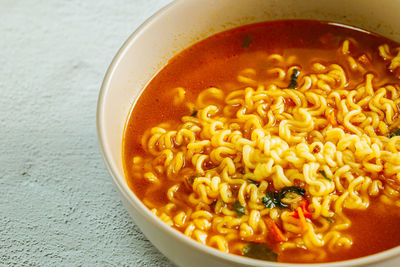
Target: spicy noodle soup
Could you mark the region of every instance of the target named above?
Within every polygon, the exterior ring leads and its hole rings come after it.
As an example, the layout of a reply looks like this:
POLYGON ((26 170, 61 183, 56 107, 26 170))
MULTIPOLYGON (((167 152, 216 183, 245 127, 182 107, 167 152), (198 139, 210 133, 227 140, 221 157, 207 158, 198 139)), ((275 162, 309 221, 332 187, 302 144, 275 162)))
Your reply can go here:
POLYGON ((266 260, 284 262, 331 262, 365 256, 400 245, 400 132, 399 128, 400 56, 399 45, 385 38, 352 28, 314 21, 278 21, 245 26, 215 35, 190 47, 172 59, 148 84, 134 106, 125 130, 123 157, 128 185, 150 210, 167 224, 199 242, 226 252, 266 260))

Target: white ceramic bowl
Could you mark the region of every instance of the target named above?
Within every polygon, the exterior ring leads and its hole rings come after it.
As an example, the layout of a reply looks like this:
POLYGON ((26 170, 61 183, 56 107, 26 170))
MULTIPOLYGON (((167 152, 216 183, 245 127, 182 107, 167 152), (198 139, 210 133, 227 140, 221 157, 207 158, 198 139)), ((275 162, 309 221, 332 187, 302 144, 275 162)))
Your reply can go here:
MULTIPOLYGON (((122 47, 112 62, 104 79, 98 100, 97 127, 100 146, 106 164, 125 206, 136 223, 147 237, 157 248, 177 265, 194 267, 201 266, 305 266, 300 264, 286 264, 261 261, 224 253, 199 243, 166 225, 147 209, 129 188, 124 177, 122 162, 122 138, 125 123, 132 106, 140 91, 157 71, 173 56, 194 43, 218 32, 242 25, 262 21, 286 19, 314 19, 349 24, 378 33, 400 42, 400 20, 398 16, 400 9, 400 2, 393 0, 366 0, 362 1, 342 0, 331 1, 311 0, 304 1, 292 0, 178 0, 159 11, 132 34, 122 47)), ((400 266, 400 246, 381 253, 366 257, 348 261, 323 264, 318 264, 314 266, 400 266)))

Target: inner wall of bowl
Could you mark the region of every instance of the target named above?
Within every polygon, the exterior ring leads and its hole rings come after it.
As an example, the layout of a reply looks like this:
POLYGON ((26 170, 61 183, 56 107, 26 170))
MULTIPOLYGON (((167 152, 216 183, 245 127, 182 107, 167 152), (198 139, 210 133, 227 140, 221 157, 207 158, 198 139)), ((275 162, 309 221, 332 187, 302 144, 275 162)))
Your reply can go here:
POLYGON ((117 64, 105 95, 104 109, 104 129, 112 161, 123 178, 123 172, 121 154, 121 142, 125 123, 131 108, 138 94, 155 73, 173 56, 198 41, 219 32, 242 25, 264 21, 286 19, 312 19, 333 21, 341 23, 349 24, 376 32, 398 41, 400 34, 392 29, 400 29, 400 20, 396 19, 398 7, 395 1, 384 1, 366 0, 361 2, 344 0, 332 1, 309 0, 305 1, 289 0, 285 1, 277 0, 221 0, 217 1, 209 0, 196 1, 192 0, 180 0, 165 9, 152 20, 141 27, 137 34, 128 44, 117 64))

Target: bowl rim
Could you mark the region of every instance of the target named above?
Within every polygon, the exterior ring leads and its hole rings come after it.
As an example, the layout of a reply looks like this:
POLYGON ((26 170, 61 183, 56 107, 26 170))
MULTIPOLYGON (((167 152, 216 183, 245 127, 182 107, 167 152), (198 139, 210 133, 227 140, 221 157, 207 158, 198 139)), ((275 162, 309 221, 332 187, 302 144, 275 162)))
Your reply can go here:
MULTIPOLYGON (((157 21, 168 15, 169 11, 184 3, 186 4, 190 1, 198 1, 196 0, 174 0, 157 11, 143 22, 126 40, 113 58, 109 66, 106 71, 99 93, 97 101, 96 120, 96 129, 98 141, 101 153, 106 166, 114 184, 119 192, 140 215, 148 222, 169 236, 193 249, 199 250, 205 254, 209 254, 221 260, 241 264, 244 266, 263 266, 268 267, 275 266, 284 267, 307 266, 311 265, 317 267, 357 266, 375 263, 382 260, 387 260, 400 255, 400 246, 395 247, 378 253, 358 258, 348 260, 324 263, 283 263, 260 260, 223 252, 209 246, 200 243, 186 236, 181 232, 169 226, 150 211, 140 200, 127 185, 124 174, 120 174, 116 165, 112 160, 110 149, 104 129, 104 122, 105 118, 104 108, 107 93, 110 89, 112 79, 122 59, 128 50, 143 33, 157 21)), ((135 105, 137 96, 132 105, 135 105)), ((138 94, 140 97, 141 90, 138 94)))

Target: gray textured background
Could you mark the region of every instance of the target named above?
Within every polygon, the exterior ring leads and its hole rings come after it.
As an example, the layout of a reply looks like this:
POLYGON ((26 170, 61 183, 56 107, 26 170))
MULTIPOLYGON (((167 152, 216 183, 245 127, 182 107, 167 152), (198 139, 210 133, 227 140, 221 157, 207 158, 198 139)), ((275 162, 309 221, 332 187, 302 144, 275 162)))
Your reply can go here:
POLYGON ((83 1, 19 0, 0 0, 0 143, 0 266, 16 265, 22 266, 172 266, 172 264, 153 247, 134 224, 122 205, 101 158, 97 142, 95 122, 96 103, 99 90, 106 69, 119 48, 132 32, 153 13, 170 2, 169 0, 119 0, 115 1, 97 0, 83 1))

